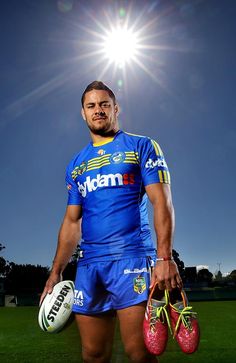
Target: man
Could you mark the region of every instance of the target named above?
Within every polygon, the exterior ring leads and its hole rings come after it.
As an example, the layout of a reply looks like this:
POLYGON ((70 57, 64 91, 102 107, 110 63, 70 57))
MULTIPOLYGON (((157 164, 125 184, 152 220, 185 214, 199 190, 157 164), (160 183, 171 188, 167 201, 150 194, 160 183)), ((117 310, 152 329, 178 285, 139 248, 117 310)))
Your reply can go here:
POLYGON ((158 241, 157 246, 158 260, 153 271, 151 285, 157 282, 160 289, 171 289, 181 285, 181 279, 176 264, 171 258, 174 223, 174 213, 171 198, 169 171, 162 152, 158 144, 149 138, 125 133, 119 129, 118 122, 119 108, 114 94, 103 82, 93 81, 85 90, 82 96, 82 115, 90 131, 92 142, 86 147, 72 160, 67 169, 66 180, 69 197, 65 216, 59 234, 57 250, 50 275, 42 295, 42 300, 47 292, 51 292, 54 285, 61 280, 63 272, 80 238, 80 227, 82 219, 82 240, 75 284, 74 310, 81 337, 83 362, 104 363, 110 362, 112 350, 116 315, 119 321, 121 335, 125 350, 131 362, 140 363, 156 362, 156 358, 149 354, 144 344, 142 326, 150 281, 150 268, 156 256, 149 229, 146 205, 147 195, 154 208, 154 223, 158 241))

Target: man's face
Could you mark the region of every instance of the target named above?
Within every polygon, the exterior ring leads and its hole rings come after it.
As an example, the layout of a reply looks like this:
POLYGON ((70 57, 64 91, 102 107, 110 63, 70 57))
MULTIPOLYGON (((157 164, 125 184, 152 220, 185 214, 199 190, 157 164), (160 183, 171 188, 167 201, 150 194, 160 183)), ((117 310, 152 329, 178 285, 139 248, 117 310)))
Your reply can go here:
POLYGON ((91 90, 85 94, 84 105, 81 112, 83 118, 86 122, 91 132, 96 135, 104 135, 108 133, 113 130, 115 131, 118 130, 118 123, 117 119, 118 113, 118 106, 114 104, 113 100, 110 97, 107 91, 101 90, 91 90))

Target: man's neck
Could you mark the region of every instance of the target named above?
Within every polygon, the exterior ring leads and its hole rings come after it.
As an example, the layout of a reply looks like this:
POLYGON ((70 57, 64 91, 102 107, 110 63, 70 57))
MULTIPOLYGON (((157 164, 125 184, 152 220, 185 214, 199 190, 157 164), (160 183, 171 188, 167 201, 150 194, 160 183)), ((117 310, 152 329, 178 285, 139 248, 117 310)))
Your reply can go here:
POLYGON ((118 127, 117 129, 112 130, 109 132, 103 135, 98 135, 91 132, 90 133, 90 134, 92 141, 94 144, 104 142, 109 140, 110 139, 114 138, 115 134, 119 131, 118 127))

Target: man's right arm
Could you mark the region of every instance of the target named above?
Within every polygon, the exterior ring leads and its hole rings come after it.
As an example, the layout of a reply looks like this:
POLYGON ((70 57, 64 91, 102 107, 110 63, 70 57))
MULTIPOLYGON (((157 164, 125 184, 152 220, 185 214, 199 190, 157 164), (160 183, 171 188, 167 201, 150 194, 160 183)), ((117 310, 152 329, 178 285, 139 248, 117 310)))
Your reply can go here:
POLYGON ((81 205, 68 205, 66 211, 59 233, 58 242, 57 248, 50 275, 45 285, 45 287, 40 300, 40 305, 47 293, 51 293, 53 288, 55 284, 62 280, 62 274, 72 255, 75 249, 80 238, 80 234, 81 230, 80 225, 81 225, 82 209, 81 205))

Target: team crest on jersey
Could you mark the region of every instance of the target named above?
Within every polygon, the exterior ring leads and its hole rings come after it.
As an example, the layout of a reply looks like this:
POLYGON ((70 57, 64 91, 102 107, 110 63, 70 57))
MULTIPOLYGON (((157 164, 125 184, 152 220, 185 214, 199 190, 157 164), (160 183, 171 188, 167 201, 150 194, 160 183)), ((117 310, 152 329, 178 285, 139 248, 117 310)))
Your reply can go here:
POLYGON ((144 277, 141 277, 139 276, 133 279, 133 281, 134 291, 138 293, 138 294, 142 294, 146 289, 146 282, 144 277))
POLYGON ((125 159, 125 153, 121 152, 117 152, 113 154, 112 154, 110 158, 110 162, 114 164, 118 164, 123 162, 125 159))

